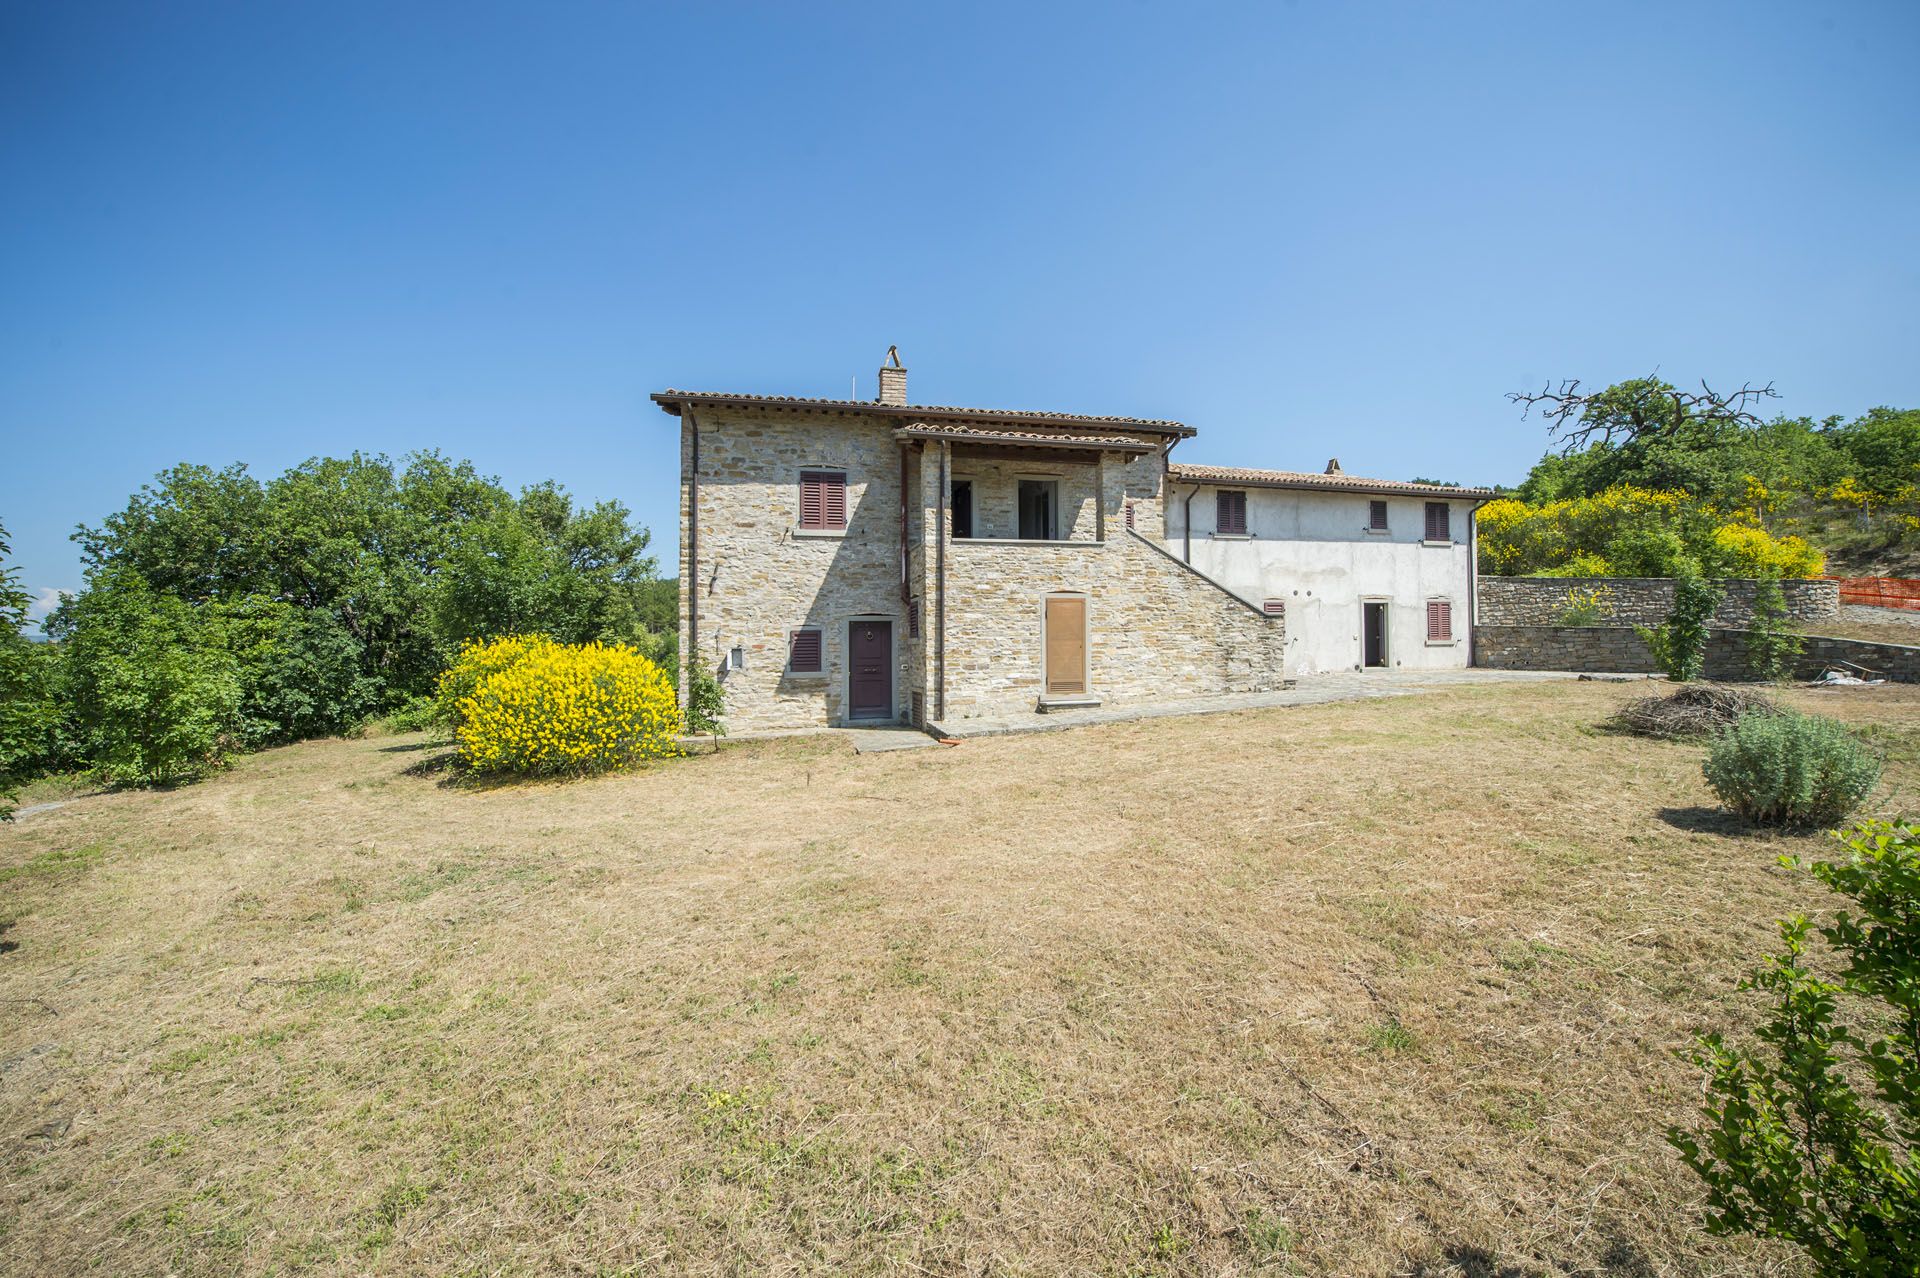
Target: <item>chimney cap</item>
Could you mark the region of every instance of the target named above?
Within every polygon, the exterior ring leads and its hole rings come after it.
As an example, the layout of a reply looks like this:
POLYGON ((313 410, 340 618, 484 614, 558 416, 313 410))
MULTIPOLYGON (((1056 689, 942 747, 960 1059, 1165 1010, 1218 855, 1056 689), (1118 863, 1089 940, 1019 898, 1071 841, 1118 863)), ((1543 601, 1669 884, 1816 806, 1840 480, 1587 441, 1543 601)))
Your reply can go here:
POLYGON ((889 345, 884 366, 895 368, 904 368, 899 355, 897 345, 889 345))
POLYGON ((1328 475, 1339 475, 1344 473, 1337 457, 1329 459, 1324 473, 1328 475))

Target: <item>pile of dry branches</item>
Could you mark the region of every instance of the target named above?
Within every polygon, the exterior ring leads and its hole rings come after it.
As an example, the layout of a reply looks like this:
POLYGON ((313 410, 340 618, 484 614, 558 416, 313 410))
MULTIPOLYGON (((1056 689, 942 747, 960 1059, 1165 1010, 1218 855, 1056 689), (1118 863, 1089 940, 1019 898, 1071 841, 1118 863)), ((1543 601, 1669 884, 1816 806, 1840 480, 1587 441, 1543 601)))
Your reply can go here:
POLYGON ((1701 739, 1732 723, 1748 711, 1780 713, 1774 702, 1762 693, 1719 684, 1690 683, 1671 695, 1646 698, 1629 703, 1614 717, 1613 724, 1619 729, 1637 735, 1672 740, 1701 739))

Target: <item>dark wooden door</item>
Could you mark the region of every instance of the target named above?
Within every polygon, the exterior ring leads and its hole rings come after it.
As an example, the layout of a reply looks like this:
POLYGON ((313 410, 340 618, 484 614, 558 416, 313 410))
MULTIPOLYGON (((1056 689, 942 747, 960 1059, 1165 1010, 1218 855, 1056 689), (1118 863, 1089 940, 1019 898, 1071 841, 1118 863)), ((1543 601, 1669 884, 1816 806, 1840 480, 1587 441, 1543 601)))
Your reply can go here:
POLYGON ((1045 664, 1044 689, 1050 695, 1084 694, 1087 690, 1086 600, 1076 597, 1049 597, 1045 602, 1045 664))
POLYGON ((1387 607, 1385 603, 1368 602, 1363 604, 1364 662, 1365 667, 1384 668, 1387 663, 1386 643, 1387 607))
POLYGON ((894 714, 891 654, 891 622, 884 620, 856 620, 849 624, 850 694, 849 717, 857 719, 872 718, 892 718, 894 714))

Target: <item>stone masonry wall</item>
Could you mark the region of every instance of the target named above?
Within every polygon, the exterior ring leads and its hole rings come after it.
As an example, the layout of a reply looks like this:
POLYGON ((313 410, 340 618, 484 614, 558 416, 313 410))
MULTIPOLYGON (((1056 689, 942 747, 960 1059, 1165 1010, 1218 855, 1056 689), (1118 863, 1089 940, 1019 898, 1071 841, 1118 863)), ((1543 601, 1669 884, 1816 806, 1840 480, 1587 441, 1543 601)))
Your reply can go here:
MULTIPOLYGON (((1475 632, 1475 664, 1486 668, 1619 673, 1660 673, 1644 642, 1631 627, 1481 626, 1475 632)), ((1878 672, 1894 682, 1920 682, 1920 648, 1823 637, 1807 637, 1803 655, 1794 672, 1796 678, 1815 678, 1833 662, 1849 662, 1878 672)), ((1748 632, 1738 629, 1716 629, 1709 635, 1705 673, 1711 679, 1739 680, 1747 677, 1745 650, 1748 632)))
MULTIPOLYGON (((682 645, 687 661, 723 671, 730 648, 742 648, 746 666, 723 673, 727 724, 739 732, 845 722, 849 625, 855 618, 886 618, 894 629, 895 719, 907 722, 920 692, 928 720, 936 717, 940 472, 941 444, 906 449, 906 599, 902 597, 901 501, 902 451, 888 422, 849 414, 731 409, 694 412, 682 420, 682 645), (798 472, 816 467, 847 472, 848 527, 842 533, 805 532, 798 528, 798 472), (786 671, 788 635, 802 625, 821 629, 824 671, 816 675, 786 671), (687 525, 696 427, 699 435, 697 540, 687 525), (689 639, 690 614, 698 606, 698 642, 689 639), (919 635, 911 633, 909 603, 918 604, 919 635)), ((1124 531, 1124 500, 1146 501, 1157 491, 1158 451, 1127 461, 1111 455, 1103 466, 1050 466, 1039 452, 1033 464, 957 461, 948 473, 974 477, 988 520, 1011 520, 1011 482, 1018 473, 1058 475, 1063 517, 1077 541, 1004 543, 948 540, 945 625, 947 716, 1034 710, 1040 690, 1042 600, 1050 593, 1079 592, 1089 599, 1089 646, 1093 693, 1109 701, 1267 689, 1282 680, 1284 624, 1124 531), (1105 485, 1106 541, 1097 541, 1096 490, 1105 485)), ((1136 506, 1136 527, 1157 531, 1158 505, 1136 506)))
MULTIPOLYGON (((1566 609, 1570 592, 1602 589, 1602 624, 1654 626, 1663 622, 1673 607, 1673 580, 1658 578, 1568 578, 1483 576, 1479 578, 1477 622, 1483 626, 1554 626, 1566 609)), ((1835 616, 1839 603, 1837 583, 1820 579, 1793 579, 1780 582, 1789 616, 1800 620, 1835 616)), ((1750 622, 1756 581, 1733 579, 1718 583, 1726 594, 1714 620, 1723 627, 1736 628, 1750 622)))
MULTIPOLYGON (((728 409, 697 412, 700 458, 697 563, 683 550, 681 634, 686 660, 718 669, 735 644, 745 649, 746 668, 725 673, 726 723, 736 731, 812 726, 843 719, 847 692, 847 624, 855 617, 885 617, 894 625, 896 712, 905 717, 913 665, 900 586, 900 449, 886 423, 853 415, 728 409), (843 533, 804 532, 798 529, 798 472, 815 467, 847 472, 848 527, 843 533), (788 632, 803 625, 822 629, 824 673, 796 675, 785 672, 788 632), (688 609, 696 591, 699 611, 698 651, 687 645, 688 609)), ((683 493, 692 452, 692 424, 683 419, 683 493)), ((683 548, 689 544, 683 516, 683 548)))
POLYGON ((1005 545, 953 543, 948 546, 947 715, 948 719, 1035 710, 1042 686, 1041 617, 1047 594, 1082 593, 1088 598, 1089 693, 1108 705, 1148 699, 1271 690, 1283 681, 1285 620, 1268 616, 1138 537, 1110 527, 1108 542, 1005 545))

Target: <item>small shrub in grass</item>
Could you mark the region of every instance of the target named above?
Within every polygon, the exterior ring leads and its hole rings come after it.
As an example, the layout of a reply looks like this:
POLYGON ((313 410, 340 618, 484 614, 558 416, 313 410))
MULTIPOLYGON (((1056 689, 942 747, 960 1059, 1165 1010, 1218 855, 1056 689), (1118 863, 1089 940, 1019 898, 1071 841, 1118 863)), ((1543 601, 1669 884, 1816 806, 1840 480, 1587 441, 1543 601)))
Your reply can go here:
POLYGON ((1707 781, 1727 807, 1754 824, 1796 827, 1833 825, 1848 817, 1878 782, 1881 763, 1840 723, 1815 716, 1750 711, 1714 737, 1703 768, 1707 781))
POLYGON ((1749 1234, 1786 1240, 1802 1248, 1818 1275, 1885 1276, 1920 1274, 1920 911, 1920 826, 1870 823, 1840 836, 1851 854, 1844 862, 1781 860, 1806 871, 1852 903, 1816 925, 1802 915, 1781 922, 1781 949, 1741 983, 1740 989, 1761 992, 1770 1008, 1751 1046, 1731 1044, 1717 1033, 1701 1037, 1692 1058, 1708 1074, 1699 1130, 1669 1128, 1667 1138, 1706 1186, 1705 1226, 1716 1234, 1749 1234), (1809 955, 1809 942, 1817 935, 1825 954, 1809 955))
POLYGON ((671 681, 658 667, 625 645, 564 645, 548 643, 531 648, 510 664, 486 676, 457 706, 456 740, 462 760, 475 771, 529 775, 577 775, 610 770, 648 759, 678 755, 680 711, 671 681))

